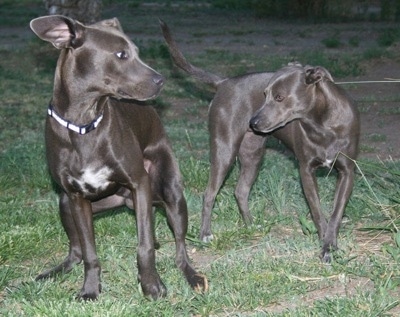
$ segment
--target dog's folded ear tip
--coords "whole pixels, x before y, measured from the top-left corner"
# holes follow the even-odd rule
[[[328,70],[322,66],[308,66],[310,67],[305,67],[305,71],[306,81],[307,84],[311,84],[319,82],[325,79],[329,81],[334,82],[334,80],[332,76]]]

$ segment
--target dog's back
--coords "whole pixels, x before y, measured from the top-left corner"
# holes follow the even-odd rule
[[[225,79],[218,83],[216,92],[213,99],[210,104],[209,115],[210,129],[219,129],[226,125],[230,132],[233,128],[244,133],[249,127],[249,121],[254,112],[258,109],[263,102],[264,98],[262,91],[274,73],[265,72],[263,73],[252,73]]]

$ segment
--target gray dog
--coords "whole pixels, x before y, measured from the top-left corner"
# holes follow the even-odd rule
[[[331,76],[328,71],[321,67],[304,67],[293,65],[280,71],[276,74],[270,72],[249,74],[231,78],[222,78],[190,64],[181,53],[166,24],[161,21],[161,28],[172,58],[176,65],[197,79],[214,87],[216,92],[209,109],[210,155],[210,171],[208,184],[204,196],[200,234],[200,239],[206,242],[213,238],[211,230],[211,213],[216,196],[229,170],[237,157],[240,163],[240,175],[235,191],[235,196],[243,219],[246,224],[252,223],[252,219],[248,206],[248,196],[258,172],[265,150],[266,133],[284,142],[295,154],[299,162],[303,187],[320,239],[324,242],[321,258],[324,262],[330,262],[330,249],[337,246],[337,235],[344,209],[353,187],[354,163],[345,156],[355,159],[357,154],[359,134],[359,123],[358,112],[344,92],[334,84]],[[321,213],[316,181],[314,174],[315,169],[321,166],[331,167],[333,163],[339,173],[332,217],[328,222]],[[269,87],[281,87],[275,94],[271,95]],[[273,109],[270,100],[275,100],[276,105]],[[268,95],[265,101],[264,90]],[[249,121],[253,130],[249,129]]]
[[[100,276],[101,268],[96,252],[93,224],[93,213],[124,205],[135,209],[137,222],[138,250],[137,254],[138,276],[144,294],[156,298],[166,295],[166,289],[156,270],[155,259],[152,204],[159,203],[165,207],[169,223],[174,233],[176,245],[176,263],[192,287],[204,291],[207,287],[207,280],[192,268],[186,251],[185,240],[188,219],[186,201],[184,197],[179,169],[160,119],[154,109],[140,102],[156,97],[163,87],[163,77],[139,59],[137,48],[123,32],[117,19],[106,20],[87,26],[75,20],[62,16],[47,16],[32,20],[30,26],[38,36],[61,50],[55,74],[53,95],[48,110],[45,135],[47,160],[51,175],[61,189],[59,204],[61,220],[69,240],[69,252],[63,263],[40,275],[36,279],[47,278],[59,273],[66,273],[83,260],[84,266],[84,283],[78,297],[86,300],[96,299],[101,291]]]
[[[319,237],[322,242],[322,250],[321,257],[324,262],[330,262],[330,250],[337,248],[337,237],[342,217],[353,187],[354,177],[354,160],[358,154],[359,131],[359,116],[358,111],[344,91],[334,83],[331,75],[324,67],[298,66],[293,65],[283,68],[275,73],[264,91],[265,99],[263,104],[250,121],[251,128],[258,132],[271,133],[292,150],[299,162],[300,174],[304,192],[311,211],[312,217],[318,231]],[[321,210],[315,171],[319,167],[334,167],[338,173],[332,214],[330,219],[326,219]]]
[[[200,239],[208,243],[213,237],[211,230],[211,213],[216,196],[228,172],[237,158],[240,162],[240,174],[235,192],[235,196],[243,219],[246,224],[250,224],[252,220],[248,206],[248,198],[251,187],[257,175],[261,160],[265,152],[265,136],[253,133],[249,127],[249,122],[252,116],[264,101],[264,97],[262,93],[273,73],[256,73],[230,78],[222,78],[194,66],[187,61],[179,50],[177,44],[173,39],[167,25],[161,21],[162,30],[172,58],[176,65],[197,79],[210,85],[216,89],[215,95],[210,105],[209,112],[210,152],[210,170],[208,184],[204,196],[202,215],[202,222],[200,234]]]

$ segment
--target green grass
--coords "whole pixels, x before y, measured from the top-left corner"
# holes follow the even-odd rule
[[[40,1],[28,0],[21,0],[16,2],[11,0],[2,0],[0,5],[1,17],[0,22],[0,26],[20,26],[26,23],[32,18],[44,13],[44,5],[40,7]]]
[[[340,40],[339,37],[335,36],[327,38],[326,38],[321,41],[327,48],[337,48],[341,46],[342,45]]]
[[[385,28],[387,29],[383,29],[381,35],[378,37],[377,42],[380,46],[386,47],[390,46],[400,39],[400,33],[398,29],[392,28]]]
[[[102,265],[102,293],[98,301],[86,303],[75,300],[83,280],[83,268],[80,264],[70,273],[54,280],[35,282],[35,277],[41,272],[59,263],[65,256],[68,248],[67,239],[59,221],[57,196],[45,164],[43,128],[47,104],[50,97],[57,53],[50,45],[34,39],[15,50],[0,50],[0,224],[0,316],[277,316],[388,316],[398,310],[400,244],[400,161],[386,162],[363,159],[359,161],[353,194],[349,202],[339,237],[339,250],[332,265],[322,265],[318,258],[319,244],[302,190],[296,161],[284,151],[284,146],[271,139],[257,180],[252,190],[249,203],[255,223],[247,228],[243,226],[233,194],[238,174],[238,166],[234,167],[219,194],[214,208],[212,225],[215,238],[211,244],[206,245],[198,241],[202,196],[208,180],[208,136],[206,118],[211,92],[173,71],[164,46],[157,40],[138,42],[143,59],[166,76],[168,81],[157,103],[182,171],[189,210],[188,251],[196,267],[208,277],[210,288],[206,294],[196,294],[191,290],[174,264],[175,246],[163,212],[156,213],[156,231],[161,247],[157,252],[157,268],[168,289],[168,297],[154,302],[144,298],[137,282],[136,254],[137,240],[134,214],[125,207],[94,217],[98,255]],[[256,69],[275,69],[293,59],[308,63],[324,65],[338,76],[360,74],[364,58],[356,54],[337,57],[326,52],[310,51],[281,56],[273,52],[265,58],[204,49],[193,56],[196,64],[218,70],[224,74],[244,73],[250,60]],[[318,174],[323,212],[329,213],[335,177],[324,171]],[[18,22],[0,22],[9,25],[23,21],[40,11],[40,3],[25,1],[26,16],[19,13],[20,6],[9,0],[6,12]],[[174,114],[177,100],[188,105],[179,115]],[[373,133],[370,137],[373,142],[381,142],[386,136]],[[128,12],[121,13],[131,29]]]

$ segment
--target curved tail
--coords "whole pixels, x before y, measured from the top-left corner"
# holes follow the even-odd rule
[[[195,66],[188,62],[184,56],[180,51],[177,44],[173,38],[171,34],[170,30],[166,23],[160,19],[159,20],[160,24],[164,38],[173,61],[175,64],[177,66],[198,80],[217,88],[218,83],[224,80],[224,78],[214,74],[208,72]]]

